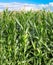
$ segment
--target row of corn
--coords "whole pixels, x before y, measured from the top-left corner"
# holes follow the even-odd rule
[[[26,12],[20,11],[22,12],[12,11],[12,12],[7,10],[7,9],[5,10],[4,11],[0,13],[0,65],[53,65],[53,12],[48,12],[50,11],[46,12],[45,10],[41,11],[31,12],[33,11]]]

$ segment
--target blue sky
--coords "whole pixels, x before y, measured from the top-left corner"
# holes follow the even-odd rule
[[[0,2],[15,2],[26,3],[38,4],[48,4],[49,2],[53,2],[53,0],[0,0]]]

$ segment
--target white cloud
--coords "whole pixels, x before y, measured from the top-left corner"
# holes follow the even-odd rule
[[[50,2],[49,5],[52,6],[53,6],[53,2]]]
[[[32,9],[33,10],[42,10],[44,8],[48,10],[48,9],[52,9],[50,10],[53,11],[53,2],[51,2],[48,4],[34,4],[22,3],[13,2],[9,3],[1,3],[0,1],[0,11],[2,11],[6,8],[8,8],[10,10],[21,10],[25,9],[23,10],[28,11]]]

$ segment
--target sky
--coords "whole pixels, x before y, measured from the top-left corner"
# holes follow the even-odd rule
[[[7,7],[10,9],[8,10],[23,10],[21,9],[29,10],[33,9],[34,10],[39,10],[45,8],[45,9],[49,9],[50,8],[53,12],[53,0],[0,0],[0,11],[1,11]]]
[[[0,0],[0,2],[17,2],[24,3],[28,3],[39,4],[48,4],[49,2],[53,2],[53,0]]]

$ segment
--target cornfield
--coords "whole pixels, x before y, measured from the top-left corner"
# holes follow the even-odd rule
[[[22,12],[12,11],[12,12],[7,10],[8,9],[4,10],[4,11],[0,13],[0,65],[53,65],[53,12],[48,11],[47,13],[45,10],[41,11],[36,11],[34,12],[30,11],[26,12],[20,11]]]

